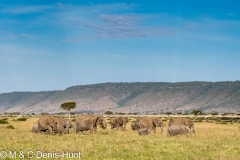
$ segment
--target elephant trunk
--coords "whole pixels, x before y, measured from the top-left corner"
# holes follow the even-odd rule
[[[160,126],[161,130],[161,134],[163,134],[164,126],[162,121]]]
[[[161,127],[161,134],[163,134],[164,128],[165,127]]]
[[[123,123],[123,129],[124,131],[126,127],[126,123]]]
[[[107,124],[106,121],[104,121],[103,120],[102,125],[105,130],[107,128]]]
[[[195,135],[196,130],[197,129],[193,128],[193,132]]]
[[[66,127],[66,133],[69,134],[69,130],[70,126],[68,124]]]
[[[193,132],[195,135],[196,130],[194,124],[192,126]]]

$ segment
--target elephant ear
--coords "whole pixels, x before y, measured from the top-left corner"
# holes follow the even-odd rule
[[[122,116],[121,118],[120,116],[117,120],[117,121],[119,124],[123,124]]]
[[[188,120],[184,122],[184,125],[190,127],[190,124]]]
[[[189,128],[194,128],[194,123],[190,120],[188,120],[189,126]]]
[[[158,122],[158,119],[154,118],[153,121],[152,121],[155,126],[157,126]]]
[[[69,125],[70,124],[70,120],[66,119],[64,119],[64,123],[65,125]]]
[[[94,125],[99,125],[100,124],[98,115],[96,118],[95,116],[92,120]]]
[[[47,122],[50,126],[55,127],[57,122],[56,119],[52,118],[54,117],[49,117],[47,120]]]

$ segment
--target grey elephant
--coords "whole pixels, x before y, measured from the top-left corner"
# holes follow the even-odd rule
[[[176,125],[171,125],[168,129],[168,135],[166,136],[184,135],[182,134],[189,133],[191,136],[190,128],[189,127],[182,124],[178,124]]]
[[[132,131],[133,130],[138,130],[138,122],[137,121],[133,121],[131,124]]]
[[[120,116],[118,117],[115,116],[110,119],[111,129],[116,128],[117,128],[118,131],[120,126],[121,130],[125,130],[127,122],[128,122],[128,119],[129,118]]]
[[[156,127],[160,127],[161,129],[161,133],[163,133],[164,128],[162,120],[160,118],[152,117],[140,117],[135,121],[138,121],[138,129],[144,128],[148,128],[149,130],[153,130],[154,133],[156,133]]]
[[[144,117],[137,117],[135,121],[132,121],[131,126],[132,130],[138,130],[139,128],[139,120]]]
[[[141,128],[139,129],[138,130],[138,134],[141,135],[147,135],[152,131],[148,128]]]
[[[59,118],[60,123],[58,124],[62,126],[60,127],[65,131],[63,132],[68,134],[69,133],[69,129],[73,127],[73,125],[71,121],[67,119],[63,118]]]
[[[182,124],[189,127],[190,129],[194,129],[193,130],[194,135],[196,131],[194,124],[191,120],[185,118],[177,117],[178,118],[174,118],[170,119],[169,124],[169,126],[178,124]]]
[[[38,133],[40,133],[40,132],[48,130],[50,132],[48,133],[54,135],[54,132],[58,131],[59,135],[62,133],[64,133],[64,121],[59,119],[59,118],[48,115],[44,115],[44,116],[39,117],[38,124]]]
[[[94,133],[93,132],[97,133],[97,125],[101,125],[105,130],[107,127],[107,123],[103,116],[102,115],[90,114],[88,115],[81,115],[77,117],[76,122],[76,133],[86,131],[90,130],[90,134]]]
[[[75,128],[75,123],[71,121],[70,122],[69,129],[72,130],[70,129],[75,129],[76,127]]]

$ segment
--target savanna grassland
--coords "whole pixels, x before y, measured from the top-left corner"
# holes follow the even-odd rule
[[[200,160],[204,159],[215,160],[235,160],[240,159],[240,123],[216,124],[215,122],[211,123],[203,121],[204,122],[196,122],[195,126],[197,130],[196,134],[191,136],[187,135],[171,137],[167,137],[167,125],[168,121],[164,121],[165,126],[165,130],[163,134],[160,134],[160,128],[157,128],[157,134],[152,133],[147,136],[139,136],[137,131],[131,131],[131,121],[127,125],[126,131],[111,130],[109,124],[107,129],[104,130],[98,127],[98,133],[90,135],[89,131],[84,132],[84,134],[77,134],[72,130],[70,134],[58,135],[53,136],[33,133],[31,131],[33,124],[37,122],[38,118],[29,118],[25,121],[14,121],[15,117],[7,117],[8,124],[0,124],[0,151],[4,151],[8,154],[11,151],[16,151],[16,159],[21,159],[19,157],[20,151],[23,151],[25,159],[30,159],[27,154],[30,150],[31,152],[32,159],[37,159],[35,155],[37,151],[54,153],[71,152],[81,152],[81,159],[87,159],[91,160],[100,159],[106,160],[123,159],[139,160],[140,159],[163,159],[174,160],[189,159]],[[14,129],[6,127],[11,125]],[[9,156],[4,159],[11,159]],[[38,159],[48,159],[42,157]],[[64,159],[60,157],[54,159]],[[68,158],[72,160],[77,158]],[[0,117],[1,119],[6,117]],[[132,117],[131,120],[135,120]]]

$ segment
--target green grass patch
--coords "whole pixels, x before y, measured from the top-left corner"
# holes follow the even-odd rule
[[[0,124],[8,124],[7,118],[3,118],[5,119],[0,119]]]
[[[17,118],[16,121],[26,121],[28,119],[24,117],[21,118]]]
[[[11,125],[7,125],[9,126],[6,126],[7,129],[16,129]]]
[[[137,160],[149,160],[147,159],[156,160],[162,159],[177,160],[187,160],[218,159],[222,160],[229,159],[231,160],[240,159],[240,147],[239,143],[240,139],[240,128],[239,124],[227,124],[229,125],[203,122],[200,123],[196,122],[195,126],[197,130],[195,134],[170,137],[167,137],[167,131],[168,127],[166,126],[163,134],[159,134],[161,130],[158,126],[156,134],[152,133],[146,136],[139,136],[137,131],[131,131],[131,122],[127,123],[126,131],[111,130],[109,125],[105,130],[98,126],[98,130],[96,134],[90,134],[89,131],[84,131],[83,134],[79,133],[77,134],[73,131],[68,134],[59,135],[37,134],[31,132],[31,127],[37,122],[38,118],[29,118],[27,121],[19,123],[15,121],[9,121],[15,129],[7,129],[6,126],[0,126],[1,133],[0,134],[1,139],[0,144],[1,150],[8,152],[13,150],[18,152],[23,151],[25,154],[29,151],[55,152],[60,153],[64,151],[75,152],[81,152],[82,159],[87,160],[99,159],[102,160],[122,160],[126,159]],[[55,159],[64,159],[60,157]]]

